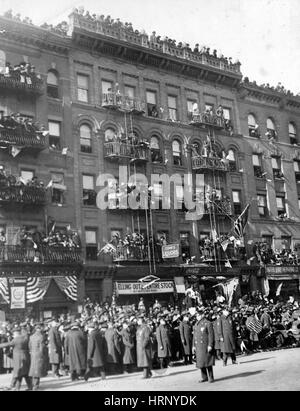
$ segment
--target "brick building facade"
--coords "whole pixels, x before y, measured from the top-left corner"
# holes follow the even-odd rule
[[[162,280],[172,280],[176,277],[195,278],[202,284],[206,276],[213,282],[216,277],[239,277],[249,282],[252,289],[262,289],[264,271],[255,266],[250,266],[230,246],[225,259],[221,251],[204,265],[202,243],[216,231],[218,236],[230,234],[234,221],[248,203],[251,207],[245,241],[248,257],[252,256],[253,243],[263,238],[275,248],[295,246],[300,239],[299,222],[298,162],[300,150],[297,145],[300,101],[298,97],[258,86],[242,79],[239,63],[233,64],[216,57],[191,52],[187,47],[172,47],[166,41],[157,42],[145,34],[107,25],[74,12],[70,15],[69,33],[59,33],[4,18],[0,19],[1,27],[5,29],[1,49],[5,54],[5,61],[14,65],[24,60],[35,65],[44,85],[38,93],[20,93],[18,89],[2,89],[0,105],[7,115],[15,111],[33,117],[53,130],[41,151],[23,150],[14,158],[9,151],[1,151],[1,163],[14,174],[31,171],[47,184],[55,173],[61,176],[64,187],[62,201],[53,201],[53,189],[47,191],[46,206],[25,209],[1,206],[1,223],[9,233],[19,220],[19,226],[43,226],[50,216],[56,221],[57,227],[76,227],[81,238],[83,266],[66,263],[56,269],[75,269],[78,280],[78,302],[82,302],[84,294],[100,301],[112,296],[115,282],[137,280],[149,274],[155,274]],[[107,172],[117,178],[120,165],[126,166],[129,175],[140,173],[149,177],[154,173],[170,175],[202,174],[206,187],[217,191],[220,207],[212,212],[206,208],[203,218],[197,221],[189,221],[186,217],[186,209],[154,210],[151,216],[143,210],[100,209],[97,205],[97,178]],[[97,252],[117,235],[122,238],[134,232],[146,234],[151,217],[155,241],[165,237],[168,244],[181,243],[181,257],[163,261],[157,254],[149,266],[149,254],[142,256],[124,254],[108,255]],[[203,113],[211,108],[214,113],[222,105],[224,118],[221,124],[204,119]],[[213,144],[213,160],[202,160],[206,144]],[[170,197],[182,200],[182,188],[173,186]],[[128,138],[144,142],[137,152],[128,142]],[[158,196],[161,189],[157,184],[154,189]],[[232,269],[224,266],[229,259]],[[127,144],[120,141],[125,134]],[[188,258],[194,264],[184,264]]]

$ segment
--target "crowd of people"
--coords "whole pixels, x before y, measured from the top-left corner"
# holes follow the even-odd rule
[[[22,61],[19,64],[13,65],[9,62],[6,63],[5,66],[0,68],[0,77],[11,79],[30,86],[32,85],[35,86],[41,84],[41,76],[36,73],[35,66],[27,62]]]
[[[256,81],[250,81],[248,77],[245,77],[243,80],[244,84],[247,85],[253,86],[258,88],[262,88],[267,90],[269,91],[273,91],[284,94],[287,96],[291,97],[295,95],[289,90],[284,87],[280,81],[275,88],[275,86],[272,86],[268,83],[264,83],[260,85],[258,85]]]
[[[253,246],[253,254],[258,260],[260,262],[264,264],[283,265],[299,265],[300,261],[300,251],[298,247],[293,250],[289,249],[291,248],[273,249],[265,242],[256,242]]]
[[[107,374],[129,373],[143,368],[143,378],[151,378],[153,369],[161,369],[177,364],[195,364],[202,372],[202,382],[214,380],[212,367],[219,358],[226,367],[229,356],[236,365],[238,353],[246,355],[257,351],[299,346],[300,320],[299,303],[291,296],[288,301],[274,301],[258,293],[249,294],[239,299],[235,307],[230,307],[222,294],[216,293],[215,300],[202,302],[191,287],[187,291],[181,307],[162,303],[157,300],[148,307],[141,296],[138,305],[118,306],[114,295],[111,302],[96,303],[87,298],[81,313],[75,316],[62,315],[41,323],[36,323],[33,318],[28,318],[21,322],[5,322],[0,329],[0,364],[2,371],[8,373],[13,372],[10,390],[20,390],[23,377],[29,390],[39,390],[41,380],[51,369],[54,378],[69,374],[72,381],[83,379],[87,381],[94,376],[105,379]],[[204,346],[202,338],[206,337]]]
[[[6,115],[0,110],[0,130],[11,131],[18,135],[29,135],[34,136],[38,139],[49,134],[45,127],[38,122],[31,118],[22,116],[20,113],[14,113],[10,115]]]

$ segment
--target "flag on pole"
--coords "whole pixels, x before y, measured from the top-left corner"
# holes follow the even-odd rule
[[[238,238],[242,238],[245,230],[246,224],[247,226],[249,212],[250,204],[247,204],[247,205],[241,214],[236,220],[234,223],[234,233]]]
[[[253,318],[248,325],[248,329],[251,331],[256,332],[254,333],[259,334],[262,330],[262,324],[259,319],[255,316]]]
[[[276,296],[279,296],[280,295],[283,284],[284,283],[280,283],[280,284],[277,288],[276,292]]]

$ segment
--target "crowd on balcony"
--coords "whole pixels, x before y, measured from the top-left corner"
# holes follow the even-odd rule
[[[35,86],[41,84],[41,76],[38,74],[36,72],[35,66],[27,62],[22,61],[19,64],[13,65],[9,62],[5,62],[5,67],[0,68],[0,79],[3,78],[11,79],[22,84],[30,86]]]
[[[295,247],[293,250],[288,248],[277,249],[273,249],[270,245],[264,242],[256,242],[253,246],[253,255],[252,259],[256,259],[260,263],[266,265],[266,264],[282,266],[287,265],[300,265],[300,251],[299,247]]]
[[[230,133],[233,136],[233,126],[231,120],[224,117],[224,110],[221,104],[215,111],[213,107],[207,107],[205,111],[202,114],[200,111],[197,103],[193,103],[193,110],[191,114],[192,119],[192,123],[203,123],[220,126]]]
[[[10,131],[17,134],[22,135],[30,135],[34,136],[38,139],[49,134],[45,127],[38,122],[31,118],[22,116],[20,113],[14,113],[10,115],[6,115],[0,110],[0,131]]]
[[[238,243],[234,236],[229,235],[219,235],[216,233],[214,233],[213,237],[208,235],[204,237],[199,240],[199,248],[201,261],[203,262],[216,259],[219,261],[223,260],[227,261],[229,260],[236,259],[240,261],[244,261],[246,260],[244,247],[237,247]],[[232,267],[228,265],[229,269]]]
[[[153,32],[150,36],[143,30],[141,31],[134,29],[133,24],[130,22],[123,23],[119,18],[114,19],[109,15],[105,17],[104,15],[90,14],[90,11],[85,11],[83,7],[73,9],[73,13],[79,16],[89,22],[97,22],[105,27],[117,30],[121,30],[121,29],[130,34],[134,34],[138,36],[142,35],[148,37],[148,45],[149,47],[166,44],[170,47],[178,49],[178,50],[183,49],[190,53],[201,56],[205,56],[209,59],[215,59],[222,63],[228,67],[235,67],[239,72],[241,63],[237,60],[234,63],[231,57],[227,58],[222,53],[218,53],[216,49],[212,50],[206,46],[200,47],[198,43],[192,48],[189,43],[182,42],[178,42],[166,36],[160,36]]]

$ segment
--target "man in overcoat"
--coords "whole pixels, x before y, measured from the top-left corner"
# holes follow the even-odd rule
[[[106,355],[107,355],[106,342],[104,337],[99,329],[99,325],[96,321],[88,324],[88,339],[87,356],[88,368],[85,377],[86,382],[92,376],[101,376],[103,381],[106,377],[105,371]]]
[[[108,322],[108,327],[106,331],[105,332],[105,336],[107,347],[107,362],[110,366],[113,372],[117,373],[121,371],[121,349],[120,338],[117,331],[114,327],[113,323],[112,322]]]
[[[161,318],[160,323],[156,330],[156,335],[158,352],[158,356],[160,363],[160,369],[164,368],[164,363],[168,366],[172,354],[171,351],[170,332],[167,324],[165,318]]]
[[[194,328],[193,345],[193,350],[196,354],[196,365],[201,371],[202,379],[198,382],[204,382],[209,381],[210,383],[214,382],[213,367],[215,365],[214,348],[214,337],[213,326],[211,322],[206,319],[205,314],[209,313],[202,307],[198,309],[196,326],[195,324]]]
[[[48,336],[49,340],[49,358],[52,370],[53,376],[54,377],[61,377],[61,374],[59,373],[60,365],[63,361],[62,342],[59,330],[58,329],[59,323],[55,320],[57,319],[53,319],[51,323],[51,325]]]
[[[214,321],[213,322],[214,335],[215,343],[215,347],[214,345],[215,352],[217,359],[221,359],[222,357],[221,346],[222,330],[221,321],[222,309],[220,308],[218,308],[216,313],[216,317]]]
[[[226,366],[227,364],[228,357],[231,356],[232,362],[233,364],[237,364],[236,359],[235,351],[236,351],[235,333],[235,329],[234,324],[229,311],[225,309],[221,318],[221,336],[220,341],[221,351],[223,355],[223,365]]]
[[[69,367],[70,372],[72,381],[78,380],[84,373],[87,367],[87,361],[86,357],[87,353],[87,343],[86,338],[84,334],[80,329],[78,323],[74,322],[71,326],[71,329],[67,332],[65,340],[65,350],[68,357]]]
[[[35,333],[30,337],[29,344],[29,349],[31,357],[31,362],[30,366],[29,375],[32,379],[33,387],[33,391],[38,391],[40,384],[40,379],[47,376],[48,360],[48,355],[46,343],[46,338],[42,331],[42,325],[38,323],[35,327]]]
[[[152,365],[151,332],[150,328],[146,324],[144,316],[143,317],[138,318],[138,328],[136,333],[137,347],[137,364],[138,368],[143,368],[143,379],[151,378],[152,374],[151,371]]]
[[[183,348],[184,352],[185,365],[190,364],[192,364],[192,327],[189,322],[189,319],[187,315],[185,315],[182,322],[180,323],[179,328],[180,335]]]
[[[13,337],[12,341],[6,343],[0,344],[0,348],[13,347],[13,372],[11,386],[10,388],[15,391],[20,391],[22,380],[24,377],[27,385],[27,390],[30,391],[32,390],[32,385],[31,380],[29,376],[30,361],[29,346],[29,340],[28,335],[22,335],[20,326],[16,326],[13,331]]]
[[[124,347],[123,358],[123,364],[126,368],[126,372],[131,372],[132,368],[135,363],[135,357],[134,352],[135,350],[134,337],[129,327],[129,325],[127,321],[125,321],[122,326],[123,328],[121,332],[122,342]]]

